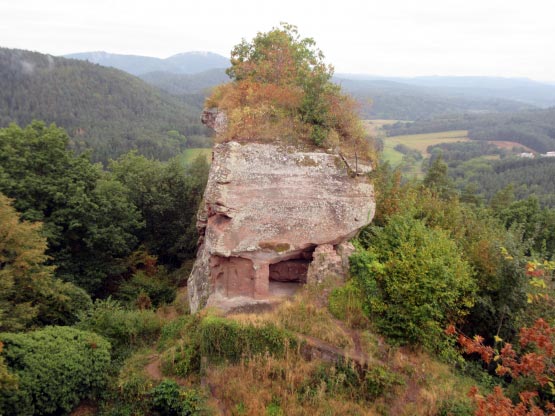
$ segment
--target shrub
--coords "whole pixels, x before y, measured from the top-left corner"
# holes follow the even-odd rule
[[[204,402],[204,398],[198,390],[194,389],[182,389],[175,381],[169,380],[165,380],[150,391],[152,405],[152,409],[162,416],[179,416],[200,415],[205,413],[206,409]]]
[[[251,355],[262,354],[267,352],[273,355],[282,355],[288,346],[294,346],[296,343],[294,336],[272,324],[268,324],[258,327],[251,325],[241,325],[234,321],[216,317],[207,317],[201,323],[199,328],[201,353],[215,360],[222,359],[233,361],[237,361],[244,355]]]
[[[402,385],[403,381],[401,377],[386,367],[381,365],[377,365],[368,369],[365,373],[363,385],[368,399],[375,399],[390,392],[396,385]]]
[[[141,295],[147,295],[154,307],[170,303],[175,299],[176,293],[175,287],[166,278],[155,275],[151,276],[143,271],[137,271],[130,279],[121,284],[115,296],[119,299],[130,304],[135,304]]]
[[[362,294],[359,288],[351,281],[350,281],[342,287],[336,288],[330,293],[328,307],[333,316],[348,323],[351,327],[358,328],[363,328],[368,326],[368,320],[363,312]]]
[[[189,315],[177,319],[165,325],[162,329],[158,346],[164,351],[161,355],[162,371],[166,374],[173,374],[181,377],[185,377],[189,375],[200,371],[200,344],[198,332],[198,327],[200,320],[197,315]]]
[[[317,396],[323,388],[328,395],[342,395],[370,402],[390,393],[395,386],[404,384],[403,378],[385,366],[380,365],[365,369],[360,368],[350,361],[340,361],[333,365],[320,365],[307,381],[300,391],[301,396]]]
[[[97,300],[91,310],[86,313],[81,314],[81,318],[77,326],[80,329],[92,331],[101,335],[110,340],[114,349],[114,355],[119,356],[123,353],[130,347],[135,347],[149,343],[155,340],[159,335],[162,324],[161,320],[152,310],[132,310],[124,309],[118,301],[109,298],[105,300]]]
[[[415,219],[410,215],[397,214],[393,216],[384,228],[373,227],[372,246],[367,250],[360,250],[351,257],[351,273],[360,287],[364,298],[364,310],[380,331],[401,344],[422,344],[426,349],[438,352],[448,353],[452,344],[443,331],[450,322],[460,322],[473,304],[475,285],[468,262],[464,261],[458,248],[445,232],[435,229],[427,228],[423,221]]]
[[[437,414],[439,416],[472,416],[476,413],[474,407],[468,400],[460,399],[447,399],[441,402]]]
[[[58,279],[53,279],[50,286],[51,290],[49,294],[43,298],[42,302],[39,307],[38,321],[44,325],[71,325],[77,322],[81,313],[83,313],[91,309],[93,304],[90,296],[85,290],[71,283],[65,282]]]
[[[115,382],[111,384],[112,390],[111,392],[114,396],[114,400],[121,401],[128,403],[132,403],[138,407],[145,407],[146,397],[153,385],[153,380],[147,373],[145,369],[148,364],[152,361],[152,352],[148,350],[135,353],[126,359],[120,369]]]
[[[1,333],[0,340],[5,344],[3,353],[8,367],[18,378],[18,389],[2,391],[0,395],[0,414],[11,415],[50,414],[61,411],[68,412],[82,399],[92,397],[105,386],[107,379],[107,371],[110,365],[110,343],[99,335],[69,327],[47,327],[43,329],[27,333]]]

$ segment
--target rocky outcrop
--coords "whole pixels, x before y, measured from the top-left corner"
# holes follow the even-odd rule
[[[372,185],[366,176],[353,175],[340,156],[320,151],[306,151],[280,144],[227,142],[215,146],[204,202],[198,217],[198,225],[200,237],[197,258],[188,282],[190,306],[193,312],[222,299],[242,296],[251,299],[268,299],[270,280],[305,282],[315,252],[331,256],[339,274],[345,261],[335,252],[335,248],[352,237],[373,218],[375,206]]]
[[[201,116],[201,122],[212,129],[218,134],[223,134],[227,127],[227,117],[225,112],[219,111],[214,109],[212,110],[204,110]]]

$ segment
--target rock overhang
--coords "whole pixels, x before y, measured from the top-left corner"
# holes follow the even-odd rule
[[[373,187],[366,176],[353,175],[347,162],[337,154],[295,148],[274,143],[249,143],[227,142],[214,146],[213,160],[204,199],[204,204],[199,215],[199,228],[201,236],[198,259],[190,279],[193,293],[200,286],[207,288],[209,293],[191,295],[193,310],[203,307],[198,299],[208,299],[218,287],[217,279],[268,279],[268,265],[299,258],[323,244],[336,245],[349,239],[370,222],[374,214],[375,205]],[[226,270],[222,259],[244,259],[236,260]],[[210,265],[206,258],[219,258],[219,266]],[[253,272],[245,273],[252,266]],[[264,292],[264,285],[257,286]],[[214,273],[215,267],[220,275]],[[254,293],[243,293],[248,296]]]

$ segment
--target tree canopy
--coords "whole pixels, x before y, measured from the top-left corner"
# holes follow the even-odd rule
[[[365,134],[357,115],[355,101],[342,93],[339,86],[331,82],[333,67],[324,63],[324,56],[311,38],[301,38],[295,26],[284,24],[265,33],[258,33],[251,42],[244,40],[231,51],[231,66],[227,72],[233,81],[216,88],[206,102],[207,107],[225,111],[228,118],[228,126],[223,139],[256,139],[260,140],[282,138],[303,139],[318,146],[339,147],[344,151],[357,152],[359,156],[372,158]]]

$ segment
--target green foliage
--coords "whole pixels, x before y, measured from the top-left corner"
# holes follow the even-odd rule
[[[139,298],[146,295],[151,302],[153,307],[157,307],[163,304],[169,304],[176,298],[176,289],[169,280],[168,276],[162,273],[151,275],[144,271],[140,270],[132,275],[130,279],[123,282],[119,287],[114,297],[130,305],[136,305]]]
[[[334,68],[324,63],[324,56],[311,38],[301,38],[295,26],[283,23],[280,27],[258,34],[249,42],[245,40],[235,46],[231,53],[231,67],[226,71],[233,82],[216,88],[206,102],[207,107],[225,111],[228,117],[228,125],[223,139],[242,139],[249,138],[264,139],[289,138],[305,140],[314,145],[340,148],[345,152],[368,160],[374,157],[355,109],[355,102],[341,93],[340,86],[331,82]]]
[[[369,323],[363,311],[362,293],[359,287],[351,280],[341,287],[333,289],[329,296],[328,303],[329,309],[333,316],[341,320],[348,322],[351,327],[358,328],[368,327]]]
[[[368,398],[375,399],[388,393],[396,386],[403,384],[403,380],[401,376],[382,365],[377,365],[371,367],[365,371],[363,384]]]
[[[47,258],[45,254],[46,246],[46,239],[40,235],[41,224],[24,221],[19,222],[19,216],[6,197],[0,193],[0,330],[15,331],[24,329],[37,324],[71,324],[76,321],[77,313],[90,307],[92,303],[88,294],[81,289],[69,283],[65,283],[53,277],[53,268],[45,265]]]
[[[341,361],[333,365],[325,364],[320,365],[306,382],[299,392],[299,396],[316,396],[324,386],[326,394],[331,395],[345,395],[354,399],[363,401],[372,402],[378,398],[391,394],[395,387],[404,384],[403,378],[386,366],[380,365],[373,366],[366,369],[357,367],[354,363],[347,361]]]
[[[179,267],[183,260],[193,257],[196,251],[197,232],[196,227],[196,214],[201,201],[208,174],[208,165],[205,158],[200,155],[190,164],[184,168],[177,158],[164,163],[148,159],[135,153],[130,153],[109,164],[113,177],[124,184],[127,189],[128,196],[139,209],[146,223],[146,227],[141,235],[141,239],[149,251],[157,256],[159,261],[172,267]]]
[[[122,402],[137,405],[137,407],[145,409],[148,405],[147,395],[153,386],[153,381],[144,369],[152,360],[152,351],[148,350],[145,351],[139,350],[124,360],[114,381],[110,383],[109,389],[106,395],[108,399],[107,404],[112,400],[120,402],[117,404],[119,408]]]
[[[129,151],[135,149],[146,156],[165,160],[182,151],[187,144],[180,137],[206,133],[206,129],[200,123],[202,97],[191,104],[161,92],[135,77],[118,70],[85,62],[26,51],[0,48],[0,126],[4,127],[10,123],[27,124],[34,119],[42,119],[49,123],[54,122],[67,130],[72,138],[70,146],[79,152],[92,149],[92,160],[105,162]],[[172,130],[180,133],[177,138],[167,132]]]
[[[552,150],[555,143],[553,136],[553,129],[555,125],[555,112],[553,108],[542,110],[504,113],[494,112],[483,114],[451,114],[434,118],[424,117],[413,123],[404,123],[400,122],[386,128],[391,135],[434,132],[452,130],[468,130],[470,139],[485,141],[507,141],[516,142],[542,153]]]
[[[163,326],[158,346],[163,352],[161,356],[162,364],[162,369],[165,374],[172,374],[183,377],[199,372],[201,363],[199,331],[200,317],[188,315],[177,319]]]
[[[442,230],[427,228],[423,221],[415,219],[409,214],[397,214],[390,218],[388,223],[384,228],[372,227],[372,246],[366,250],[358,250],[351,258],[351,273],[363,293],[365,311],[379,330],[397,342],[413,344],[419,343],[429,350],[437,351],[445,346],[443,330],[449,322],[460,322],[474,302],[475,285],[469,265],[462,257],[459,248]]]
[[[377,192],[377,206],[376,225],[385,227],[394,216],[408,216],[424,223],[426,227],[443,230],[459,247],[460,255],[472,267],[472,276],[476,283],[477,289],[474,305],[461,323],[464,329],[472,327],[472,332],[487,336],[497,333],[508,339],[516,333],[515,318],[526,305],[526,279],[524,275],[523,258],[529,244],[522,241],[522,235],[518,228],[507,230],[499,220],[492,216],[490,211],[479,206],[460,203],[456,198],[441,199],[437,191],[426,189],[416,182],[402,183],[398,174],[384,165],[379,168],[375,184]],[[359,242],[365,247],[371,247],[374,243],[374,226],[361,231]]]
[[[104,300],[96,300],[92,309],[82,314],[76,328],[94,332],[103,336],[109,340],[112,344],[115,356],[120,356],[128,352],[129,348],[135,347],[149,343],[155,340],[158,336],[162,325],[161,320],[152,310],[130,310],[126,309],[117,301],[110,298]]]
[[[91,298],[87,292],[71,283],[61,281],[60,279],[52,279],[50,283],[43,281],[43,285],[48,284],[48,290],[40,301],[38,299],[35,301],[39,308],[36,322],[42,325],[71,325],[77,322],[80,314],[91,309],[93,304]]]
[[[251,325],[241,325],[234,321],[223,318],[208,316],[201,323],[199,327],[200,341],[200,348],[202,355],[209,357],[214,360],[224,360],[237,361],[244,355],[250,356],[267,352],[273,355],[282,356],[287,348],[296,346],[296,339],[286,331],[282,330],[271,324],[258,327]]]
[[[471,416],[475,415],[475,410],[473,405],[467,400],[460,398],[453,398],[455,399],[445,400],[440,403],[439,409],[436,416]]]
[[[159,385],[152,389],[150,393],[152,402],[152,409],[157,412],[160,416],[189,416],[205,414],[206,409],[204,403],[205,399],[197,389],[182,389],[175,381],[169,380],[164,380]]]
[[[64,280],[75,283],[91,292],[95,291],[108,276],[121,273],[124,269],[123,260],[137,244],[136,232],[142,227],[140,214],[128,198],[122,185],[114,181],[103,179],[99,166],[92,165],[85,155],[77,157],[66,149],[69,139],[65,132],[53,125],[48,127],[38,121],[23,129],[15,125],[0,130],[0,191],[15,199],[14,206],[21,213],[23,220],[44,221],[44,232],[48,240],[48,254],[57,267],[56,274]]]
[[[110,365],[110,344],[98,334],[82,331],[69,327],[47,327],[37,331],[19,334],[5,333],[0,334],[0,339],[4,344],[3,356],[10,371],[18,377],[18,388],[14,390],[3,390],[0,395],[0,413],[8,415],[52,414],[58,412],[69,412],[81,399],[94,397],[106,384],[107,371]]]
[[[2,351],[4,347],[3,343],[0,340],[0,392],[4,392],[4,393],[17,388],[18,381],[18,377],[11,373],[7,367],[4,356],[2,355]]]
[[[448,198],[454,195],[454,187],[448,175],[448,166],[443,160],[441,153],[439,156],[435,158],[428,171],[423,181],[423,185],[435,192],[442,198]]]

